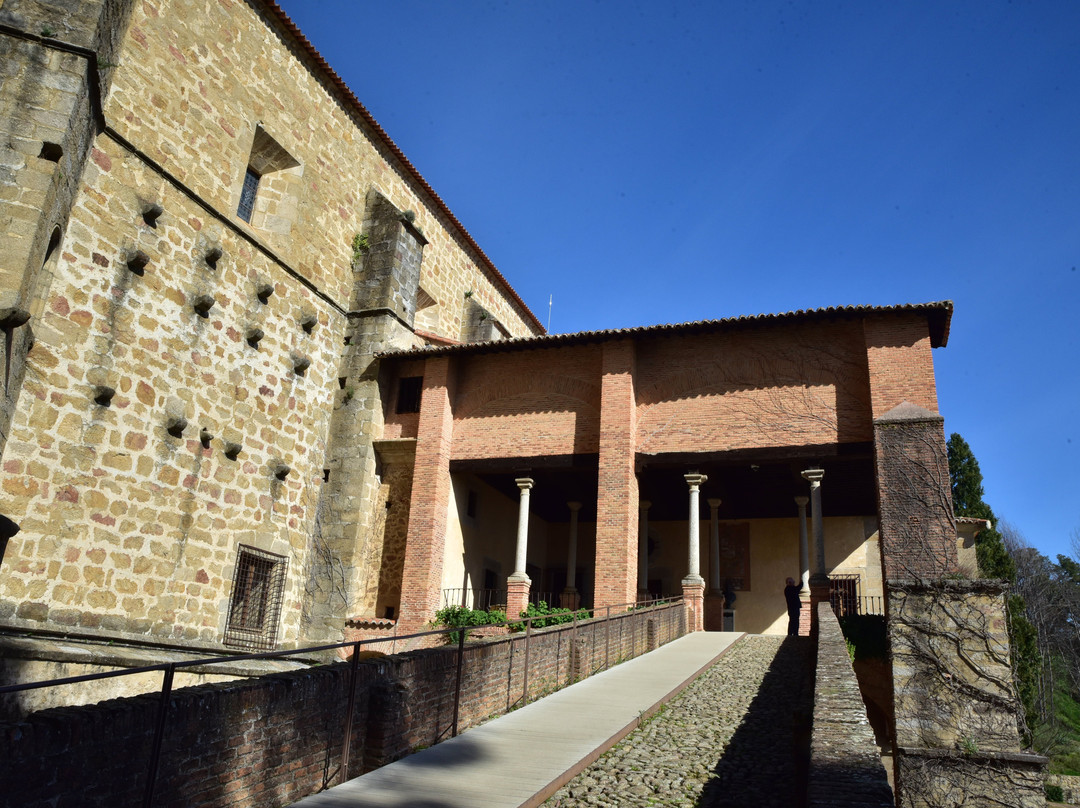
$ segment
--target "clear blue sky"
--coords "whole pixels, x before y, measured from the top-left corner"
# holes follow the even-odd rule
[[[949,346],[934,353],[945,432],[961,432],[983,467],[987,502],[1045,554],[1067,553],[1080,519],[1080,325],[1080,2],[676,2],[347,2],[343,0],[286,0],[282,5],[461,220],[542,322],[552,294],[551,331],[565,332],[853,304],[886,305],[952,299],[956,305]]]

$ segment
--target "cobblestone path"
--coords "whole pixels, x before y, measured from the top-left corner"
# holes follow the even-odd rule
[[[812,643],[807,639],[749,635],[739,641],[714,665],[656,715],[551,797],[544,805],[554,808],[585,806],[696,806],[700,808],[735,808],[765,806],[796,808],[804,803],[812,693]]]

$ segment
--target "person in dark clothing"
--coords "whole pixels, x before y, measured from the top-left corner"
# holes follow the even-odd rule
[[[784,592],[789,619],[787,632],[789,636],[798,636],[800,618],[801,602],[799,595],[800,589],[791,576],[786,579],[786,585]]]

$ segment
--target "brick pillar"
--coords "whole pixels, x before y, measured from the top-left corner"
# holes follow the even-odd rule
[[[406,552],[403,574],[399,630],[401,634],[417,631],[432,619],[440,604],[446,523],[451,490],[449,466],[452,444],[451,366],[449,357],[438,357],[426,361],[417,439]]]
[[[635,366],[634,343],[630,340],[604,343],[602,362],[600,435],[596,538],[595,604],[596,608],[633,602],[636,594],[638,507],[638,481],[635,473],[636,429],[634,380]]]
[[[957,571],[956,529],[952,510],[951,489],[942,417],[911,404],[902,404],[874,421],[875,459],[877,473],[881,547],[886,581],[929,581]]]

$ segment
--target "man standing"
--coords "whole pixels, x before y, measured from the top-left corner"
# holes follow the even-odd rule
[[[787,577],[784,592],[789,619],[787,632],[789,636],[798,636],[801,605],[799,594],[799,588],[792,577]]]

